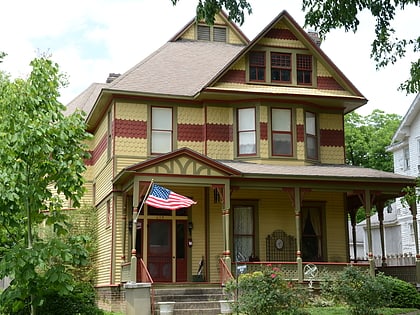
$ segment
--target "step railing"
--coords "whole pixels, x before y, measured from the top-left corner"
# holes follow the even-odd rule
[[[220,269],[220,282],[223,287],[229,280],[234,279],[234,278],[230,270],[223,259],[221,258],[219,259]]]

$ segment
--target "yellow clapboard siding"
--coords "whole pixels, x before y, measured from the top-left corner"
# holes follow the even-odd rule
[[[97,210],[98,220],[98,246],[96,264],[98,274],[97,275],[97,285],[106,284],[110,284],[111,257],[112,235],[111,226],[107,226],[107,204],[103,203]]]
[[[112,169],[112,163],[108,163],[104,169],[100,172],[96,178],[96,194],[95,199],[97,202],[101,202],[103,198],[105,198],[112,190],[112,180],[113,176]]]

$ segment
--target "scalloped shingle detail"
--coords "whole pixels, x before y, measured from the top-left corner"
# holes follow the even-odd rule
[[[331,146],[340,147],[344,146],[344,134],[343,130],[339,130],[321,129],[320,132],[320,145],[323,146]]]
[[[118,137],[137,138],[146,139],[147,137],[147,122],[143,121],[131,120],[117,119],[114,121],[115,127],[115,136]]]
[[[226,142],[233,141],[233,129],[232,125],[212,124],[207,124],[206,129],[206,139],[208,140],[215,141],[219,141]]]
[[[203,127],[202,125],[192,124],[178,124],[177,128],[178,136],[178,141],[203,141],[204,137],[203,136]]]

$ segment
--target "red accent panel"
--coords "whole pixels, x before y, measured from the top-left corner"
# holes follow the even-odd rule
[[[260,139],[263,140],[267,140],[268,138],[268,132],[267,123],[265,122],[260,122]]]
[[[342,130],[328,130],[324,129],[326,130],[320,130],[320,145],[323,146],[332,146],[343,147],[344,145],[344,131]]]
[[[208,140],[217,141],[221,141],[226,142],[233,141],[233,128],[231,125],[213,124],[207,124],[206,129],[206,139]]]
[[[106,133],[98,144],[94,149],[93,151],[89,151],[89,152],[91,155],[90,159],[85,160],[85,164],[89,166],[93,165],[95,164],[106,149],[107,147],[107,136]]]
[[[318,76],[317,79],[317,86],[319,89],[332,90],[345,90],[334,78],[330,77],[326,77]]]
[[[178,124],[178,140],[181,141],[203,141],[204,137],[203,136],[203,126],[201,125],[185,124]]]
[[[292,40],[298,40],[296,37],[290,30],[286,29],[272,29],[268,31],[268,33],[263,37],[279,39]]]
[[[303,125],[300,124],[296,125],[297,141],[298,142],[304,142],[304,138],[305,134],[304,125]]]
[[[239,83],[244,84],[246,83],[246,71],[244,70],[230,70],[220,79],[220,82]]]
[[[135,138],[146,139],[147,137],[147,124],[145,121],[129,120],[121,119],[117,119],[114,121],[115,127],[115,136],[118,137]]]

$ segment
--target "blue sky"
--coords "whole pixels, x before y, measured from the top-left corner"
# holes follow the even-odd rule
[[[0,51],[5,51],[8,55],[0,67],[14,76],[24,77],[30,72],[29,63],[39,53],[52,53],[52,58],[69,77],[69,86],[62,91],[61,101],[66,104],[94,82],[104,82],[110,72],[123,73],[163,45],[194,17],[197,0],[180,0],[177,6],[173,7],[170,0],[80,0],[67,1],[46,0],[16,0],[3,3],[0,15]],[[378,107],[388,113],[404,115],[416,96],[406,94],[397,90],[398,85],[408,76],[410,60],[414,60],[414,54],[392,66],[376,72],[374,63],[370,58],[370,44],[374,36],[374,21],[367,11],[360,14],[361,24],[357,33],[346,33],[342,30],[333,31],[321,45],[322,49],[369,101],[359,112],[365,116]],[[304,14],[301,10],[301,0],[250,0],[253,10],[252,15],[245,15],[245,24],[240,27],[247,37],[252,39],[283,10],[287,10],[301,26],[304,22]],[[420,7],[411,6],[396,16],[394,26],[400,36],[418,36]]]

